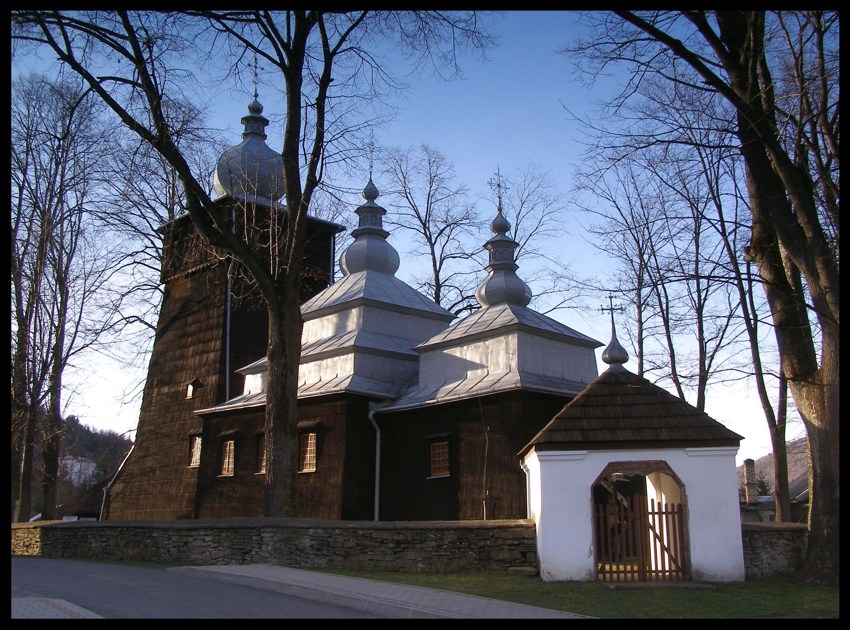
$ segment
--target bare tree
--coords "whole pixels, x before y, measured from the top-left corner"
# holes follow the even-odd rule
[[[385,159],[383,172],[391,188],[386,191],[387,205],[396,211],[386,219],[388,225],[397,227],[412,236],[412,245],[408,254],[426,258],[428,269],[414,278],[416,288],[432,297],[435,303],[458,315],[476,308],[474,295],[479,268],[469,264],[481,249],[480,244],[474,241],[481,224],[473,204],[467,199],[468,189],[455,183],[454,167],[443,154],[433,147],[422,145],[415,154],[411,148],[389,150]]]
[[[112,130],[112,149],[105,161],[100,184],[100,201],[89,209],[103,239],[111,243],[121,257],[116,266],[116,281],[107,297],[106,308],[116,313],[111,325],[93,349],[134,373],[145,374],[156,327],[162,298],[160,279],[163,250],[161,228],[186,212],[185,194],[176,171],[156,150],[123,127]],[[206,127],[204,112],[189,103],[174,103],[165,110],[174,128],[175,142],[196,172],[204,173],[207,193],[213,195],[212,165],[227,147],[215,130]],[[128,404],[140,396],[145,379],[141,375],[139,382],[131,383],[128,391],[123,393],[122,404]]]
[[[98,115],[97,101],[80,86],[67,82],[54,84],[39,76],[20,79],[13,96],[12,119],[12,187],[13,193],[11,247],[13,300],[12,381],[12,436],[15,489],[12,496],[19,501],[14,520],[26,520],[30,517],[33,453],[40,448],[44,460],[43,491],[44,518],[54,517],[61,432],[63,376],[71,359],[95,342],[110,320],[108,312],[92,318],[89,306],[110,280],[115,259],[87,231],[92,227],[86,212],[102,153],[104,134]],[[39,432],[39,415],[45,415],[44,430]]]
[[[422,256],[430,262],[425,277],[417,281],[417,288],[433,296],[435,301],[457,315],[478,308],[474,293],[481,280],[480,271],[486,264],[483,229],[485,222],[467,197],[468,188],[454,183],[454,167],[440,151],[424,144],[415,156],[412,149],[389,151],[384,173],[393,188],[387,195],[401,200],[387,204],[398,211],[386,221],[413,235],[414,243],[409,253]],[[551,252],[551,245],[564,235],[564,218],[567,206],[564,195],[557,191],[550,174],[534,163],[529,163],[505,177],[498,169],[490,185],[498,180],[503,214],[511,222],[513,238],[520,244],[515,253],[517,263],[523,264],[523,279],[534,288],[534,306],[543,312],[553,312],[570,303],[574,288],[569,268],[561,262],[563,251],[556,255]]]
[[[394,42],[403,53],[422,63],[431,61],[451,73],[458,51],[467,46],[482,48],[489,42],[476,15],[424,11],[392,12],[252,11],[254,10],[171,13],[115,11],[82,13],[50,11],[15,11],[13,17],[16,38],[48,47],[69,69],[80,76],[126,125],[162,155],[177,172],[185,192],[187,209],[199,233],[213,245],[235,256],[256,286],[268,312],[268,370],[265,427],[268,466],[265,481],[267,516],[296,516],[295,482],[297,457],[296,401],[302,324],[299,301],[308,209],[325,174],[329,156],[344,159],[345,131],[359,128],[353,120],[378,81],[391,79],[374,51],[382,42]],[[270,214],[234,234],[229,218],[218,211],[200,178],[177,145],[164,106],[194,76],[187,67],[192,46],[219,51],[234,69],[244,53],[253,54],[280,74],[285,101],[285,120],[282,146],[283,192],[287,212]],[[255,245],[264,239],[268,246],[259,251]],[[360,97],[358,104],[345,100]]]
[[[676,84],[678,90],[713,91],[731,107],[736,116],[730,129],[744,162],[752,224],[752,236],[745,255],[757,266],[772,315],[782,371],[806,428],[811,452],[809,542],[802,575],[813,581],[837,585],[839,578],[838,548],[839,514],[839,330],[838,209],[839,189],[838,12],[689,11],[640,13],[621,11],[601,16],[600,29],[573,50],[582,58],[598,62],[591,71],[596,73],[612,63],[626,62],[633,71],[614,105],[626,103],[649,77]]]
[[[699,238],[708,254],[700,258],[693,277],[712,283],[722,282],[728,295],[721,301],[712,301],[720,317],[709,320],[722,323],[715,329],[731,347],[724,349],[722,361],[718,362],[722,345],[714,342],[715,350],[710,354],[700,349],[698,374],[709,375],[705,361],[712,360],[711,378],[722,383],[747,377],[757,389],[772,440],[778,520],[787,520],[790,516],[785,438],[787,415],[781,370],[773,374],[779,385],[776,410],[768,394],[766,360],[771,361],[759,332],[761,317],[769,318],[769,312],[764,304],[756,305],[756,286],[739,255],[750,238],[750,215],[746,198],[740,191],[744,178],[742,162],[731,130],[734,113],[724,101],[711,92],[681,91],[678,86],[647,80],[636,93],[642,100],[618,109],[617,124],[590,129],[584,137],[593,138],[587,156],[606,156],[603,165],[610,164],[615,178],[623,169],[631,174],[636,167],[649,179],[639,187],[657,191],[659,208],[664,207],[667,199],[691,209],[691,217],[681,216],[686,225],[703,225],[707,236]],[[610,198],[605,187],[598,185],[607,178],[598,174],[593,159],[589,159],[583,180],[591,190],[596,185],[608,203],[621,203]],[[617,251],[617,239],[610,239],[611,226],[593,232],[613,251]],[[745,354],[735,351],[740,335],[748,339],[750,362],[742,363]],[[697,319],[695,340],[705,339],[704,323]],[[643,258],[639,249],[620,260],[632,263]],[[661,365],[673,368],[677,365],[668,353]],[[638,330],[643,331],[643,316],[638,313]],[[638,367],[643,368],[642,344]],[[637,199],[647,197],[635,188]],[[714,244],[707,248],[706,237]],[[639,335],[635,343],[644,343]],[[636,226],[646,221],[640,217]]]
[[[590,243],[601,252],[617,261],[619,269],[615,277],[592,288],[596,292],[606,291],[619,296],[632,305],[631,314],[635,325],[625,330],[635,351],[638,375],[646,377],[652,366],[646,367],[651,353],[647,346],[651,333],[651,321],[658,313],[656,306],[665,297],[657,285],[662,282],[666,269],[658,267],[659,258],[655,252],[665,250],[670,232],[664,229],[665,219],[661,204],[644,172],[633,163],[621,162],[619,167],[600,177],[578,173],[577,188],[593,195],[593,200],[585,205],[579,202],[578,207],[593,219],[584,229],[596,238]],[[665,369],[662,376],[669,376]]]
[[[535,309],[545,313],[552,313],[572,305],[579,292],[568,262],[563,262],[569,254],[559,248],[568,233],[566,228],[568,207],[566,196],[556,187],[551,173],[534,162],[529,162],[514,169],[503,177],[499,169],[496,176],[502,183],[502,207],[504,215],[512,225],[511,234],[519,245],[515,253],[515,260],[521,267],[524,281],[533,287],[532,303]]]

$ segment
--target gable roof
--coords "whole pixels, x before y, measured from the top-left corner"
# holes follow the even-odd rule
[[[389,311],[393,309],[415,313],[422,317],[430,317],[447,323],[456,317],[451,313],[391,274],[369,269],[348,274],[304,303],[301,308],[303,319],[307,321],[365,304],[372,304]]]
[[[586,450],[738,446],[743,438],[703,412],[661,388],[617,365],[605,371],[557,414],[518,454],[521,459],[531,450]]]
[[[520,305],[505,302],[484,307],[473,313],[419,345],[420,350],[441,345],[448,345],[459,340],[465,343],[475,339],[493,335],[495,331],[501,334],[508,330],[518,329],[553,338],[567,341],[573,344],[594,349],[601,346],[600,342],[569,327],[547,316]]]

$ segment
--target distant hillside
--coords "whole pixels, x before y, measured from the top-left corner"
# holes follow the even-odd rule
[[[70,416],[63,421],[62,451],[66,455],[89,459],[96,462],[97,470],[94,478],[98,480],[113,474],[129,450],[133,443],[125,434],[119,434],[115,432],[95,430],[81,424],[76,416]]]
[[[787,451],[789,484],[793,484],[796,479],[807,474],[808,468],[806,446],[806,438],[801,438],[796,440],[788,442],[786,446]],[[773,491],[774,487],[774,462],[772,453],[755,460],[756,479],[763,475]],[[739,487],[744,485],[744,466],[742,465],[737,468]]]
[[[60,474],[59,486],[57,493],[59,516],[74,515],[84,515],[88,517],[97,517],[103,498],[103,487],[114,474],[134,443],[126,434],[92,429],[80,423],[78,417],[70,416],[62,420],[61,447],[61,455],[90,460],[95,463],[95,469],[91,478],[81,486],[75,485],[74,481]],[[42,484],[44,472],[43,457],[35,457],[33,462],[31,494],[32,498],[30,516],[41,515],[44,495]]]

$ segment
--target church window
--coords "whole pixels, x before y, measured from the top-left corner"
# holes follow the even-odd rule
[[[192,399],[195,395],[200,387],[202,387],[202,382],[197,377],[187,384],[186,399]]]
[[[315,472],[317,468],[316,453],[316,439],[317,435],[315,431],[306,431],[300,433],[299,440],[299,472]]]
[[[202,439],[200,435],[196,435],[190,437],[190,460],[189,467],[199,467],[200,463]]]
[[[234,474],[235,460],[235,439],[228,439],[223,441],[222,446],[222,455],[221,476],[231,476]]]
[[[429,477],[444,477],[449,476],[450,472],[449,459],[449,444],[448,440],[443,439],[431,441],[429,445],[430,453],[430,460]]]

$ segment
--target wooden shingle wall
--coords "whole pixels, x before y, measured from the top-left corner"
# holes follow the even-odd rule
[[[164,227],[162,274],[164,293],[133,450],[113,482],[104,505],[105,520],[164,520],[197,518],[205,510],[216,515],[244,516],[262,512],[262,484],[252,477],[239,487],[234,483],[207,499],[208,508],[204,508],[205,492],[213,492],[209,480],[220,463],[219,442],[194,411],[210,408],[242,392],[243,377],[235,371],[265,355],[268,329],[266,310],[258,294],[237,277],[232,286],[230,306],[231,318],[228,323],[228,259],[223,253],[205,246],[186,215]],[[335,227],[329,223],[311,221],[308,225],[309,248],[305,256],[305,279],[301,297],[302,301],[326,287],[332,275]],[[230,420],[228,429],[252,435],[262,423],[262,411]],[[189,467],[191,436],[203,434],[202,467]],[[252,445],[238,452],[240,458],[254,457]],[[192,398],[186,398],[189,382],[196,383]],[[230,354],[227,360],[227,331],[230,335]],[[230,375],[229,391],[225,387]]]
[[[381,518],[385,520],[446,520],[526,518],[526,481],[516,453],[567,403],[570,398],[524,392],[512,392],[377,416],[382,432]],[[444,437],[449,441],[451,474],[447,477],[429,478],[428,443]]]

